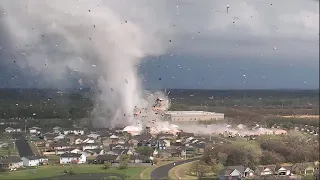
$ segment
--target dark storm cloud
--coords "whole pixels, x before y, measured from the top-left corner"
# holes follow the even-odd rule
[[[242,68],[250,69],[250,73],[258,73],[254,78],[248,78],[247,86],[251,87],[318,87],[318,69],[313,67],[319,67],[319,1],[313,0],[306,1],[302,0],[262,1],[255,0],[227,1],[214,1],[206,0],[196,3],[192,0],[176,1],[146,1],[142,0],[133,5],[127,5],[127,1],[105,1],[105,5],[109,6],[120,14],[122,18],[132,22],[139,20],[150,21],[151,27],[143,26],[145,30],[154,32],[171,31],[168,27],[172,28],[174,33],[164,39],[167,43],[168,49],[162,53],[168,54],[163,61],[150,57],[146,67],[141,70],[142,74],[149,74],[145,83],[153,87],[172,86],[185,87],[210,87],[214,88],[225,87],[236,88],[243,85]],[[17,51],[8,31],[7,26],[0,26],[0,79],[5,79],[16,85],[17,77],[14,83],[10,77],[19,75],[21,84],[32,86],[38,84],[56,86],[74,86],[78,80],[75,74],[70,74],[65,57],[69,57],[68,47],[63,47],[64,37],[45,30],[48,24],[40,25],[34,19],[32,24],[28,24],[32,17],[27,15],[24,19],[25,26],[31,25],[38,28],[39,32],[16,28],[21,37],[44,36],[41,41],[41,46],[30,47],[42,55],[35,58],[43,59],[44,55],[49,56],[52,62],[60,62],[46,70],[46,62],[31,59],[27,62],[23,52]],[[13,16],[21,17],[12,1],[3,0],[3,7],[8,7],[7,12],[0,8],[0,24],[7,23],[3,19]],[[40,76],[41,72],[51,73],[63,71],[67,73],[58,78],[52,75]],[[133,6],[144,5],[149,8],[139,8],[139,15],[136,11],[132,16],[128,17],[129,12],[135,11]],[[76,34],[85,29],[80,23],[72,32]],[[167,65],[171,67],[157,72],[154,67]],[[263,72],[263,76],[270,77],[261,81],[259,72]],[[76,3],[67,3],[66,5],[77,9]],[[207,80],[200,85],[202,78],[208,79],[212,76],[212,80]],[[226,13],[226,4],[230,5],[229,13]],[[156,16],[145,16],[151,12],[155,12]],[[60,48],[49,48],[58,43]],[[93,1],[94,7],[102,1]],[[13,21],[9,21],[11,27],[16,27]],[[95,58],[93,54],[85,54],[91,58]],[[164,78],[160,81],[155,79],[159,76]],[[291,74],[300,76],[291,79]],[[173,65],[181,64],[182,68]],[[194,68],[190,72],[187,67]],[[18,63],[11,63],[14,59]],[[225,72],[220,71],[222,66]],[[253,69],[262,69],[257,72]],[[27,1],[14,1],[18,3]],[[22,68],[18,69],[17,64]],[[210,64],[211,68],[206,67]]]

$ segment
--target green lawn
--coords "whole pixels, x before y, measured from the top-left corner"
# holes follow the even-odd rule
[[[17,149],[14,149],[14,145],[12,140],[9,139],[11,138],[7,135],[1,135],[0,140],[0,144],[4,143],[8,143],[9,145],[9,147],[4,147],[0,148],[0,156],[16,155],[18,155]]]
[[[136,177],[147,167],[130,167],[127,169],[121,170],[117,168],[113,168],[106,170],[102,169],[102,165],[90,165],[84,164],[86,165],[67,165],[63,166],[61,165],[51,166],[53,165],[47,166],[42,166],[37,168],[31,169],[20,170],[13,172],[4,172],[0,173],[0,179],[29,179],[27,180],[33,179],[50,177],[62,175],[63,171],[72,169],[75,174],[98,173],[115,173],[125,175],[130,177],[134,176]]]

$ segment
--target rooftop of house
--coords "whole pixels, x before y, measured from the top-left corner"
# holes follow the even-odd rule
[[[117,159],[118,155],[112,155],[106,154],[104,155],[98,155],[96,158],[96,160],[102,161],[115,160]]]
[[[44,156],[27,156],[23,157],[29,160],[35,160],[44,159],[48,159],[48,157]]]
[[[78,158],[81,157],[82,154],[74,153],[63,153],[65,154],[61,154],[60,157],[63,158],[74,157]]]
[[[6,157],[0,159],[0,164],[7,164],[21,162],[22,160],[17,156],[10,156]]]
[[[95,153],[99,154],[102,150],[103,149],[86,149],[85,152],[94,153]]]

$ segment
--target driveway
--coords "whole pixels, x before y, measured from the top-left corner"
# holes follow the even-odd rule
[[[151,179],[154,180],[158,180],[162,178],[169,178],[169,174],[168,176],[170,170],[175,166],[179,165],[190,162],[200,159],[198,158],[194,159],[191,159],[179,161],[175,162],[175,165],[174,164],[174,163],[169,164],[161,166],[157,168],[151,172]]]

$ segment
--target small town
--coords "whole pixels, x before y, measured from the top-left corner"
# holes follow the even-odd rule
[[[150,134],[147,127],[143,134],[133,136],[120,128],[106,129],[107,128],[91,130],[82,128],[74,128],[64,129],[59,127],[55,127],[50,131],[44,131],[38,127],[30,127],[25,133],[19,128],[6,127],[0,142],[1,152],[0,167],[2,171],[13,171],[12,173],[18,172],[24,169],[32,167],[51,166],[65,166],[72,165],[81,166],[86,164],[94,166],[101,164],[124,169],[128,167],[151,167],[162,161],[177,162],[184,160],[200,159],[208,149],[214,149],[219,144],[227,143],[227,138],[234,138],[233,136],[223,135],[206,137],[184,132],[182,131],[176,134],[164,133],[160,133],[155,136]],[[315,178],[319,172],[319,168],[318,160],[314,162],[286,164],[262,165],[258,165],[254,168],[241,165],[227,166],[219,169],[218,176],[218,180],[228,179],[232,177],[251,179],[255,177],[270,177],[268,176],[292,179],[292,174],[303,175],[312,174]],[[253,135],[245,138],[249,141],[257,137]],[[3,141],[6,136],[8,138],[6,142]],[[280,136],[285,136],[285,133]]]

